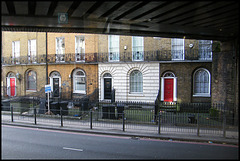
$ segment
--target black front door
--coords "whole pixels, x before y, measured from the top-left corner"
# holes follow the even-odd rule
[[[53,97],[59,97],[59,78],[53,78]]]
[[[104,78],[104,99],[111,99],[111,93],[112,81],[111,80],[113,79],[109,78]]]

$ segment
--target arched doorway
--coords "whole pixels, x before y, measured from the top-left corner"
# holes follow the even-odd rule
[[[177,78],[176,78],[174,73],[172,72],[165,72],[161,78],[161,101],[168,102],[172,102],[177,101]]]
[[[51,73],[50,76],[50,83],[52,91],[52,97],[60,97],[61,87],[61,77],[59,72],[55,71]]]
[[[107,99],[111,99],[112,87],[112,75],[109,73],[105,73],[103,76],[103,95],[104,97],[102,98]]]
[[[7,76],[7,95],[10,96],[16,96],[16,78],[15,74],[11,72],[11,74],[10,72]]]

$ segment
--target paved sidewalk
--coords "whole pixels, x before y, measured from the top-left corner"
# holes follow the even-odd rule
[[[218,143],[223,144],[231,144],[238,145],[239,142],[238,131],[235,130],[231,131],[226,131],[226,138],[220,135],[208,134],[203,134],[202,135],[200,131],[200,136],[197,136],[197,133],[188,133],[187,128],[186,129],[186,133],[184,133],[184,129],[180,132],[174,131],[174,127],[171,127],[167,130],[162,130],[159,136],[156,126],[153,126],[154,130],[155,131],[151,131],[149,125],[138,125],[142,128],[137,129],[136,127],[132,128],[128,128],[123,131],[122,128],[122,124],[115,124],[109,127],[104,124],[98,123],[97,124],[93,123],[93,127],[91,130],[89,120],[81,124],[74,124],[74,122],[69,122],[68,124],[65,120],[63,127],[62,128],[59,119],[55,119],[43,118],[46,120],[42,121],[37,117],[37,125],[34,124],[34,119],[35,118],[31,117],[25,120],[18,119],[11,122],[9,115],[2,115],[2,125],[24,126],[25,127],[39,128],[57,130],[76,132],[100,134],[111,135],[127,136],[136,138],[141,137],[148,138],[163,139],[171,141],[174,140],[188,141],[199,142]],[[170,132],[172,128],[173,132]]]

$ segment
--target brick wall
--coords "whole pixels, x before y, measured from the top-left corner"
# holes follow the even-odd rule
[[[28,54],[28,40],[36,39],[37,47],[37,55],[41,55],[46,53],[46,33],[38,32],[8,32],[4,31],[6,32],[2,32],[2,51],[3,57],[11,57],[12,55],[12,42],[15,41],[20,41],[20,56],[27,56]]]
[[[28,55],[28,40],[36,39],[36,43],[37,56],[42,55],[46,53],[46,33],[38,32],[2,32],[2,56],[4,57],[11,58],[12,56],[12,42],[15,41],[20,41],[20,56],[25,57],[29,56]],[[18,96],[31,94],[31,92],[27,91],[26,90],[26,72],[30,70],[34,70],[37,74],[37,89],[38,93],[40,91],[42,87],[44,87],[46,78],[46,74],[41,73],[45,73],[46,69],[45,65],[16,65],[14,66],[6,66],[2,67],[2,85],[5,86],[7,85],[6,79],[8,72],[12,72],[16,75],[18,72],[21,76],[21,80],[16,79],[17,93]]]
[[[75,69],[81,69],[85,72],[86,76],[86,94],[88,95],[94,92],[95,89],[98,88],[98,81],[97,77],[98,73],[98,65],[96,64],[73,64],[75,65],[69,64],[53,64],[48,66],[48,74],[50,77],[51,72],[55,71],[59,72],[61,76],[62,92],[66,94],[71,98],[73,97],[72,92],[73,94],[73,83],[72,74]],[[78,93],[73,96],[78,97]],[[80,93],[79,96],[81,95]]]
[[[8,73],[13,72],[16,76],[16,73],[19,73],[21,75],[21,79],[20,80],[16,79],[17,92],[17,96],[30,95],[31,95],[32,92],[30,91],[26,91],[26,75],[27,71],[32,70],[36,72],[37,74],[37,92],[38,92],[43,88],[45,87],[46,80],[46,76],[45,72],[46,70],[46,66],[44,65],[20,65],[16,66],[7,66],[2,68],[2,72],[3,80],[2,78],[3,84],[3,86],[5,86],[7,85],[6,80],[6,76],[7,78]]]
[[[48,54],[55,54],[56,52],[56,38],[59,37],[64,37],[65,39],[65,53],[75,53],[75,36],[83,36],[85,41],[85,53],[94,53],[98,51],[98,45],[97,41],[98,39],[98,35],[94,34],[90,34],[72,33],[48,33]]]
[[[195,63],[179,62],[180,63],[174,62],[176,63],[160,63],[160,77],[162,77],[165,72],[170,71],[174,73],[177,78],[177,101],[180,102],[188,103],[189,102],[211,102],[211,97],[193,97],[193,74],[196,69],[201,68],[206,68],[211,74],[211,63],[199,63],[193,62]],[[160,89],[161,91],[161,86]]]

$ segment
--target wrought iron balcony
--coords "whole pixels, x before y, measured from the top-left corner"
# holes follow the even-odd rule
[[[48,54],[47,58],[47,62],[51,64],[55,64],[78,63],[96,63],[103,62],[101,63],[116,62],[136,62],[163,61],[211,61],[212,59],[212,51],[205,51],[193,50],[189,49],[189,50],[178,51],[166,50],[145,51],[131,52],[125,52],[119,53],[115,52],[95,53],[77,53],[55,54]],[[2,57],[1,61],[3,66],[4,65],[10,65],[33,64],[41,64],[46,63],[46,56],[45,54],[43,55],[38,55],[33,57],[27,56],[21,56],[16,58],[8,57]]]
[[[11,57],[2,57],[1,60],[2,65],[11,65],[26,64],[41,64],[46,62],[46,55],[40,55],[36,56],[22,56],[13,58]]]
[[[189,49],[189,50],[178,51],[166,50],[145,51],[133,52],[113,53],[98,53],[98,62],[105,62],[103,63],[112,62],[137,62],[142,61],[146,62],[153,61],[189,61],[187,60],[194,61],[192,60],[199,61],[211,61],[212,59],[212,53],[211,51],[207,51],[193,50]]]

